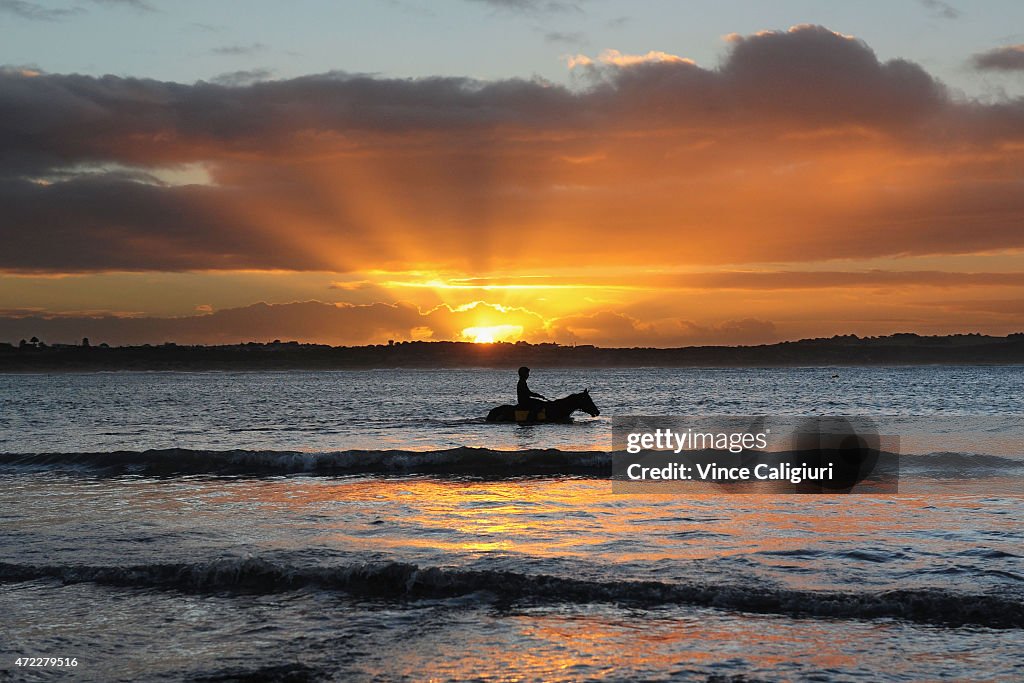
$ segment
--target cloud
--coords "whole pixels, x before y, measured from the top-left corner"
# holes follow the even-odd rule
[[[374,284],[371,280],[364,279],[360,280],[332,282],[329,288],[334,289],[345,291],[358,291],[368,289],[374,287]]]
[[[703,325],[687,320],[666,320],[646,323],[628,315],[609,311],[604,311],[593,314],[569,316],[553,321],[551,335],[558,343],[592,343],[607,346],[629,347],[634,346],[675,346],[721,344],[745,345],[778,342],[778,334],[773,322],[754,319],[730,320],[717,325]]]
[[[584,0],[573,1],[565,0],[468,0],[475,3],[487,5],[500,10],[528,13],[569,12],[567,11],[582,12],[582,4]]]
[[[136,10],[147,12],[153,12],[157,11],[153,5],[143,0],[91,0],[92,3],[109,6],[118,6],[129,7]]]
[[[243,56],[250,55],[266,51],[269,47],[262,43],[256,42],[249,44],[234,44],[217,47],[210,50],[211,54],[222,56]]]
[[[942,309],[958,317],[967,314],[986,314],[990,317],[1003,318],[1019,329],[1020,322],[1024,317],[1024,300],[1019,298],[1007,299],[987,298],[989,299],[958,299],[933,302],[929,304]]]
[[[1024,287],[1024,273],[1006,272],[891,271],[875,269],[867,271],[728,271],[659,276],[638,280],[652,287],[665,288],[685,288],[719,290],[733,289],[759,291],[768,290],[846,288],[929,287],[952,288],[999,286]]]
[[[217,216],[218,191],[204,186],[165,187],[124,178],[118,174],[101,174],[45,185],[22,180],[0,180],[0,204],[3,208],[2,231],[5,247],[0,257],[0,266],[28,271],[46,271],[57,252],[65,270],[90,271],[99,263],[112,270],[167,270],[269,268],[290,259],[266,258],[267,250],[292,251],[291,266],[304,267],[306,258],[295,253],[284,236],[263,238],[251,233],[242,241],[226,232]]]
[[[82,8],[49,8],[37,3],[26,0],[0,0],[0,13],[8,13],[23,19],[38,21],[53,21],[63,19],[83,12]]]
[[[342,72],[264,81],[256,71],[197,84],[0,70],[0,270],[41,272],[220,269],[358,270],[415,268],[476,273],[504,269],[541,273],[582,264],[672,267],[971,252],[1023,248],[1024,100],[985,102],[954,98],[920,66],[904,60],[881,61],[863,41],[816,26],[732,37],[720,67],[706,69],[672,53],[608,54],[592,64],[593,79],[566,88],[543,80],[391,79]],[[202,168],[208,179],[187,184],[153,181],[182,167]]]
[[[974,67],[980,70],[1011,71],[1024,71],[1024,44],[995,48],[991,50],[974,55],[971,60]]]
[[[926,270],[728,270],[675,273],[642,269],[623,275],[586,274],[582,276],[459,277],[447,279],[407,280],[357,279],[333,282],[330,288],[350,292],[371,289],[384,292],[388,288],[417,288],[475,292],[474,296],[496,291],[533,290],[548,292],[560,290],[611,290],[665,292],[676,290],[716,291],[757,291],[856,288],[928,287],[961,289],[967,287],[1024,287],[1024,272],[969,272]]]
[[[545,41],[549,43],[561,43],[571,45],[579,45],[587,42],[586,34],[579,32],[567,32],[551,31],[544,34]]]
[[[919,0],[920,4],[924,7],[929,10],[934,17],[946,19],[956,19],[960,17],[962,13],[957,9],[949,4],[940,0]]]
[[[882,63],[863,41],[816,26],[801,25],[784,32],[762,32],[753,36],[731,36],[732,51],[721,70],[726,85],[761,115],[780,115],[805,122],[830,120],[834,125],[844,121],[891,130],[905,124],[922,124],[924,118],[940,112],[949,102],[943,88],[918,65],[898,59]]]
[[[233,87],[249,85],[261,81],[269,80],[273,75],[274,71],[264,68],[241,70],[223,73],[213,77],[209,82],[219,85]]]
[[[199,22],[189,22],[186,27],[187,28],[209,33],[218,33],[223,31],[225,27],[221,25],[217,25]]]
[[[688,64],[695,64],[692,60],[675,55],[660,51],[650,51],[643,55],[636,55],[624,54],[614,49],[606,49],[594,60],[584,55],[580,54],[567,58],[569,69],[592,66],[596,64],[609,65],[619,67],[629,67],[644,64],[673,63]]]

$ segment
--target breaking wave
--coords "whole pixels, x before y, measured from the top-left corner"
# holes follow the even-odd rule
[[[899,456],[901,468],[912,468],[940,470],[1010,469],[1017,468],[1024,468],[1024,458],[1017,458],[977,453],[943,452],[938,452],[927,454],[907,454]]]
[[[326,567],[293,567],[255,557],[196,564],[179,563],[115,566],[59,565],[55,566],[0,563],[0,582],[55,580],[65,584],[90,583],[121,587],[207,592],[272,593],[301,589],[340,591],[362,597],[405,600],[442,599],[479,594],[481,599],[520,603],[613,603],[636,608],[682,605],[810,618],[869,619],[887,618],[952,626],[973,625],[995,628],[1024,628],[1024,601],[1005,595],[957,593],[935,588],[858,593],[806,591],[742,585],[683,584],[654,581],[602,581],[504,571],[427,567],[398,562],[361,563]]]
[[[429,474],[439,476],[473,476],[493,478],[539,475],[561,475],[606,478],[611,476],[613,452],[600,451],[566,451],[555,449],[532,449],[512,451],[465,447],[428,451],[390,450],[353,450],[326,452],[259,450],[197,450],[181,448],[137,451],[62,453],[0,453],[0,469],[79,472],[108,476],[135,475],[146,476],[207,475],[267,476],[296,474],[326,475],[387,474]],[[960,453],[899,455],[899,468],[903,474],[920,473],[932,476],[949,476],[995,470],[1015,474],[1014,470],[1024,470],[1024,459],[993,455]],[[883,453],[883,459],[894,457]]]
[[[562,474],[606,477],[611,475],[611,453],[595,451],[563,451],[555,449],[504,451],[480,448],[460,447],[433,451],[383,450],[355,450],[327,452],[228,450],[223,451],[176,449],[80,453],[0,454],[0,468],[81,471],[95,472],[111,476],[130,474],[146,476],[166,476],[196,474],[229,475],[279,475],[300,473],[330,475],[361,474],[423,474],[496,477]]]

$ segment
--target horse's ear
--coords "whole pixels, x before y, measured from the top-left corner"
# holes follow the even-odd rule
[[[583,393],[589,395],[589,388],[586,388]]]

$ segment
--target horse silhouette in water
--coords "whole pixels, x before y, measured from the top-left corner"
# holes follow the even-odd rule
[[[502,405],[491,410],[487,416],[487,422],[570,422],[572,414],[578,410],[587,413],[593,417],[599,416],[600,412],[594,403],[588,389],[556,400],[546,402],[537,407],[534,419],[530,421],[530,412],[531,408],[512,405]]]

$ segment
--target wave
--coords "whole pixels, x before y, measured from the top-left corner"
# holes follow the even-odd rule
[[[276,564],[260,558],[241,558],[196,564],[178,563],[125,566],[31,565],[0,563],[0,582],[55,580],[65,584],[88,583],[122,587],[203,592],[272,593],[301,589],[340,591],[362,597],[409,600],[454,598],[477,594],[483,599],[520,603],[610,603],[637,608],[683,605],[800,617],[867,619],[887,618],[951,626],[973,625],[994,628],[1024,628],[1024,601],[1006,595],[957,593],[935,588],[897,590],[863,593],[806,591],[746,585],[714,585],[622,580],[602,581],[504,571],[425,567],[399,562],[361,563],[327,567],[298,567]]]
[[[225,475],[279,475],[300,473],[331,475],[360,474],[422,474],[493,477],[544,475],[580,475],[606,477],[611,475],[612,453],[596,451],[563,451],[556,449],[537,449],[504,451],[481,448],[460,447],[431,451],[384,450],[354,450],[330,452],[165,449],[157,450],[78,453],[0,454],[0,468],[85,471],[111,476],[130,474],[146,476],[166,476],[196,474]]]
[[[923,469],[946,470],[968,469],[975,470],[980,468],[991,469],[1024,468],[1024,458],[1018,458],[978,453],[946,452],[936,452],[927,454],[909,454],[899,455],[900,466]]]
[[[560,475],[606,478],[611,477],[614,452],[598,451],[565,451],[552,448],[509,451],[467,447],[428,451],[392,450],[353,450],[326,452],[259,450],[199,450],[179,448],[138,451],[25,453],[0,453],[0,468],[51,471],[87,472],[104,476],[136,475],[145,476],[207,475],[268,476],[294,474],[332,475],[381,474],[429,474],[437,476],[498,478],[527,476]],[[982,454],[945,452],[944,453],[898,455],[898,468],[902,475],[952,476],[975,475],[981,470],[1010,472],[1024,468],[1024,459]],[[879,464],[883,469],[892,465],[894,456],[885,453]]]

